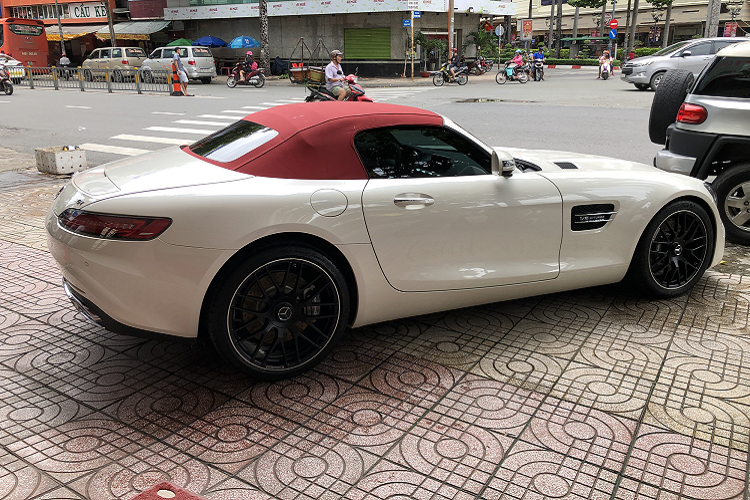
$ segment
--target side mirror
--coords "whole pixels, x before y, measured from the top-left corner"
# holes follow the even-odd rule
[[[688,57],[692,55],[692,52],[689,50],[684,50],[680,55],[680,57]]]
[[[507,152],[501,149],[493,149],[492,156],[492,174],[499,176],[508,177],[512,176],[516,167],[514,158]]]

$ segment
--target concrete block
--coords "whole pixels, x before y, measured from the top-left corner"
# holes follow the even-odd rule
[[[70,174],[87,169],[87,164],[85,150],[81,149],[65,149],[68,147],[60,146],[44,148],[37,148],[35,152],[37,168],[40,172],[55,174]]]

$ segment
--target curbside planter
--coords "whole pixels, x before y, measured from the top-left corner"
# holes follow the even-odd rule
[[[76,149],[67,150],[62,146],[53,146],[55,147],[37,148],[35,152],[37,167],[38,171],[57,175],[62,174],[70,174],[87,169],[87,164],[85,150],[76,148]]]

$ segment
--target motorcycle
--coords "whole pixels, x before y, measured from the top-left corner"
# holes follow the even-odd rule
[[[449,63],[445,63],[438,72],[433,72],[433,84],[436,86],[441,86],[446,82],[450,83],[455,82],[461,85],[465,85],[468,81],[468,66],[462,66],[455,69],[455,79],[451,74],[449,68]]]
[[[470,74],[477,76],[483,74],[491,69],[491,63],[486,60],[482,55],[477,60],[468,65],[468,70]]]
[[[353,101],[374,102],[371,98],[365,95],[365,91],[357,82],[357,78],[356,74],[348,74],[345,78],[350,90],[349,94],[343,101]],[[326,101],[336,101],[339,99],[322,85],[316,87],[308,84],[307,88],[310,92],[310,94],[305,100],[305,102]]]
[[[4,91],[6,95],[11,95],[13,92],[13,84],[10,78],[9,72],[4,64],[0,64],[0,88]]]
[[[534,81],[540,81],[544,80],[544,65],[542,60],[535,60],[533,64],[533,68],[532,72]]]
[[[510,61],[506,61],[504,68],[499,71],[496,76],[496,82],[499,84],[503,84],[507,81],[518,81],[524,85],[529,79],[529,75],[527,71],[528,68],[524,69],[526,65],[511,67]]]
[[[600,64],[600,75],[603,80],[607,80],[609,78],[611,71],[611,65],[610,61],[602,61]]]
[[[257,88],[262,88],[265,83],[264,69],[260,68],[253,70],[246,71],[244,80],[240,78],[240,72],[244,66],[244,62],[237,62],[235,65],[227,79],[226,84],[229,88],[233,88],[237,85],[251,85]]]

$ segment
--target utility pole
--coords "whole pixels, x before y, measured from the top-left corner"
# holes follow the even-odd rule
[[[414,10],[411,10],[411,43],[410,47],[411,67],[411,79],[414,80],[414,61],[415,57],[414,36]]]
[[[616,59],[616,54],[613,54],[612,50],[613,40],[614,39],[610,38],[608,46],[608,49],[613,59]],[[612,0],[612,10],[611,19],[615,19],[615,8],[617,0]]]
[[[448,58],[452,57],[453,42],[454,22],[454,4],[453,0],[448,0],[448,7],[449,10],[448,15]]]
[[[705,29],[704,37],[716,37],[718,33],[719,17],[720,16],[721,0],[709,0],[709,3],[707,9],[706,28]]]
[[[108,24],[110,35],[110,40],[112,48],[117,46],[115,33],[113,25],[112,13],[110,8],[109,1],[106,1],[106,7]]]
[[[259,22],[261,41],[261,57],[260,66],[264,68],[266,74],[270,74],[269,34],[269,30],[267,8],[267,0],[259,0]]]
[[[62,57],[66,57],[66,53],[64,40],[62,27],[60,17],[60,12],[58,2],[59,1],[55,0],[55,10],[57,18],[57,22],[59,31],[61,50]]]

